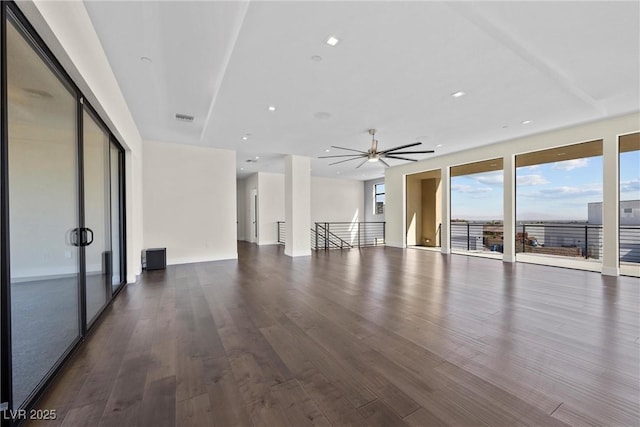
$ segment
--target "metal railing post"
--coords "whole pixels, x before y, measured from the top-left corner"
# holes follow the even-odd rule
[[[325,237],[325,250],[328,250],[330,246],[329,243],[329,223],[324,223]]]
[[[315,237],[314,235],[315,241],[315,245],[314,249],[317,250],[318,250],[318,224],[316,221],[315,226]]]
[[[585,225],[585,259],[588,259],[588,225]]]
[[[467,251],[471,250],[470,249],[470,223],[467,222]]]
[[[358,233],[358,246],[360,249],[361,243],[361,231],[360,222],[357,223]]]
[[[526,233],[526,227],[524,223],[522,226],[522,252],[525,253],[526,239],[525,237]]]
[[[384,244],[386,245],[386,220],[382,225],[383,231],[382,235]]]

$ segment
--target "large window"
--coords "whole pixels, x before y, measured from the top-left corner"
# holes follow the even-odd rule
[[[374,184],[374,214],[384,214],[385,200],[385,183]]]
[[[621,136],[619,142],[619,173],[620,185],[619,189],[620,201],[619,235],[620,267],[623,274],[626,267],[636,267],[640,261],[640,148],[640,132],[628,135]]]
[[[451,249],[457,251],[461,251],[501,257],[503,249],[503,163],[500,158],[451,167],[451,220],[450,227]]]
[[[602,140],[593,141],[534,152],[516,156],[516,252],[526,255],[588,259],[600,262],[602,258],[602,178],[603,174],[602,153]]]

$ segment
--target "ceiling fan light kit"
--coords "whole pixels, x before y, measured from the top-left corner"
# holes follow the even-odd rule
[[[385,158],[392,159],[416,162],[418,160],[397,155],[403,155],[421,154],[434,153],[434,150],[410,151],[397,151],[420,145],[423,142],[416,142],[395,147],[390,149],[378,151],[378,141],[375,139],[376,129],[369,129],[368,132],[372,137],[371,148],[367,151],[358,150],[342,147],[332,146],[332,148],[356,152],[357,154],[336,155],[328,156],[321,156],[318,158],[328,158],[349,157],[348,159],[337,161],[328,165],[333,165],[360,159],[364,160],[355,168],[359,168],[364,164],[368,162],[374,163],[378,162],[382,163],[385,167],[389,167],[388,163],[384,161]]]

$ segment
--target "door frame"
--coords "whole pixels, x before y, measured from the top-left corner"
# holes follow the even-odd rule
[[[0,104],[2,112],[0,116],[0,172],[2,180],[0,188],[0,300],[0,404],[6,402],[11,410],[23,409],[30,410],[58,372],[78,346],[99,323],[99,319],[112,302],[115,296],[125,287],[127,274],[126,251],[126,189],[125,150],[113,133],[93,107],[86,100],[83,94],[17,6],[13,1],[0,2]],[[86,260],[84,247],[80,247],[78,253],[78,310],[79,334],[60,356],[19,408],[13,406],[11,319],[10,228],[8,138],[7,38],[7,22],[10,14],[18,25],[21,33],[28,38],[32,47],[50,69],[69,90],[76,100],[77,183],[76,188],[78,199],[77,207],[78,227],[85,227],[84,197],[83,124],[82,115],[85,107],[101,127],[107,131],[109,138],[109,151],[113,145],[118,149],[119,156],[118,163],[119,184],[118,193],[120,200],[119,212],[120,274],[120,286],[110,286],[107,302],[98,313],[90,326],[86,323]],[[14,425],[19,423],[0,415],[0,423],[2,427]],[[113,212],[109,208],[109,216]]]

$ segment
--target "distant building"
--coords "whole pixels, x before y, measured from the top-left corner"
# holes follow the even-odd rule
[[[620,202],[620,226],[629,225],[640,225],[640,200],[629,200]],[[602,202],[595,202],[591,203],[588,203],[588,223],[595,225],[602,225]]]

